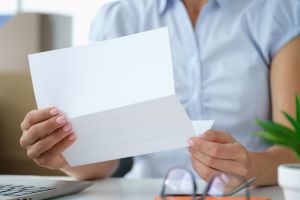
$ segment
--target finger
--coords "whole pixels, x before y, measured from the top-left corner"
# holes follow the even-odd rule
[[[196,137],[194,137],[189,140],[189,148],[195,151],[201,152],[207,155],[215,158],[224,159],[229,159],[234,160],[238,158],[238,154],[237,153],[239,149],[237,143],[220,144],[220,143],[211,142],[200,139]]]
[[[66,162],[62,156],[62,153],[75,142],[76,138],[76,135],[73,133],[71,134],[58,143],[52,148],[48,151],[44,153],[37,158],[36,159],[37,164],[41,165],[42,166],[47,166],[48,168],[55,169],[59,169],[66,163],[60,163],[56,160],[53,159],[61,156],[62,158],[61,162]]]
[[[214,176],[219,173],[221,173],[218,170],[210,168],[211,167],[206,166],[202,163],[196,159],[194,158],[192,158],[191,161],[192,161],[192,165],[194,169],[200,177],[206,181],[208,181]]]
[[[243,176],[247,173],[247,171],[246,167],[243,166],[243,164],[233,160],[219,159],[209,156],[200,152],[191,150],[190,152],[192,157],[192,158],[196,159],[205,165],[216,170],[228,173],[235,174]]]
[[[67,165],[68,165],[66,161],[61,154],[60,156],[54,157],[39,157],[35,159],[34,160],[34,161],[37,165],[41,167],[45,167],[52,170],[58,170]]]
[[[40,155],[49,150],[56,144],[58,143],[66,137],[71,134],[72,130],[71,129],[71,125],[68,124],[68,130],[66,131],[62,129],[63,128],[57,130],[46,137],[40,140],[29,147],[27,153],[29,158],[33,159],[40,156]]]
[[[20,142],[21,146],[25,147],[25,148],[33,144],[38,140],[45,137],[49,134],[62,127],[63,127],[63,129],[68,131],[70,130],[66,130],[69,128],[68,125],[67,121],[65,117],[61,115],[57,115],[59,116],[55,116],[45,121],[38,123],[34,125],[28,130],[24,132],[20,140]]]
[[[224,132],[213,130],[209,130],[204,133],[204,134],[200,136],[201,139],[212,142],[221,143],[223,144],[228,143],[233,143],[237,141],[229,134]]]
[[[60,114],[60,111],[56,108],[54,107],[50,107],[48,108],[36,110],[33,110],[26,115],[25,118],[21,124],[21,127],[22,131],[26,131],[27,130],[32,126],[37,123],[44,121],[52,117]]]

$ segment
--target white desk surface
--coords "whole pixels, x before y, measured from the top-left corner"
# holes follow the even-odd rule
[[[152,200],[160,192],[162,184],[162,179],[123,179],[114,178],[110,179],[95,181],[93,185],[85,190],[79,193],[73,195],[57,198],[59,200],[96,200]],[[279,186],[270,187],[256,188],[251,190],[251,195],[259,197],[267,197],[273,200],[282,200],[284,199],[282,191]],[[7,179],[23,179],[27,177],[33,177],[31,176],[4,176],[0,176],[0,180]],[[70,178],[62,177],[51,177],[50,179],[70,180]],[[204,185],[199,185],[200,189]],[[48,177],[40,177],[43,178],[50,178]]]

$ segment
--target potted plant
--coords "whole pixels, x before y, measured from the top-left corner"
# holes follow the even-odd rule
[[[281,145],[289,148],[294,151],[300,160],[300,99],[296,94],[296,117],[294,118],[284,111],[283,114],[290,123],[292,128],[290,128],[279,123],[269,121],[257,120],[258,124],[263,130],[254,134],[260,137],[273,144]],[[278,169],[278,181],[279,185],[283,188],[284,194],[286,200],[300,200],[300,163],[296,164],[285,164],[281,165]]]

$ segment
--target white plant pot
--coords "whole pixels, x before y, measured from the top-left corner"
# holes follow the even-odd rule
[[[278,169],[278,182],[282,189],[283,189],[285,200],[300,200],[300,163],[298,164],[288,164],[280,165]]]

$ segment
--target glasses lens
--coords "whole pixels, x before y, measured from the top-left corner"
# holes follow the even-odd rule
[[[168,174],[165,181],[165,194],[168,195],[174,195],[178,194],[183,195],[192,195],[194,192],[195,187],[194,184],[192,174],[188,171],[184,169],[183,169],[178,168],[171,170]]]
[[[244,189],[247,189],[245,184],[246,182],[243,178],[235,176],[228,174],[221,173],[213,178],[212,179],[210,182],[206,192],[207,195],[212,196],[229,196],[234,194]],[[245,193],[242,193],[242,196],[245,196]]]

